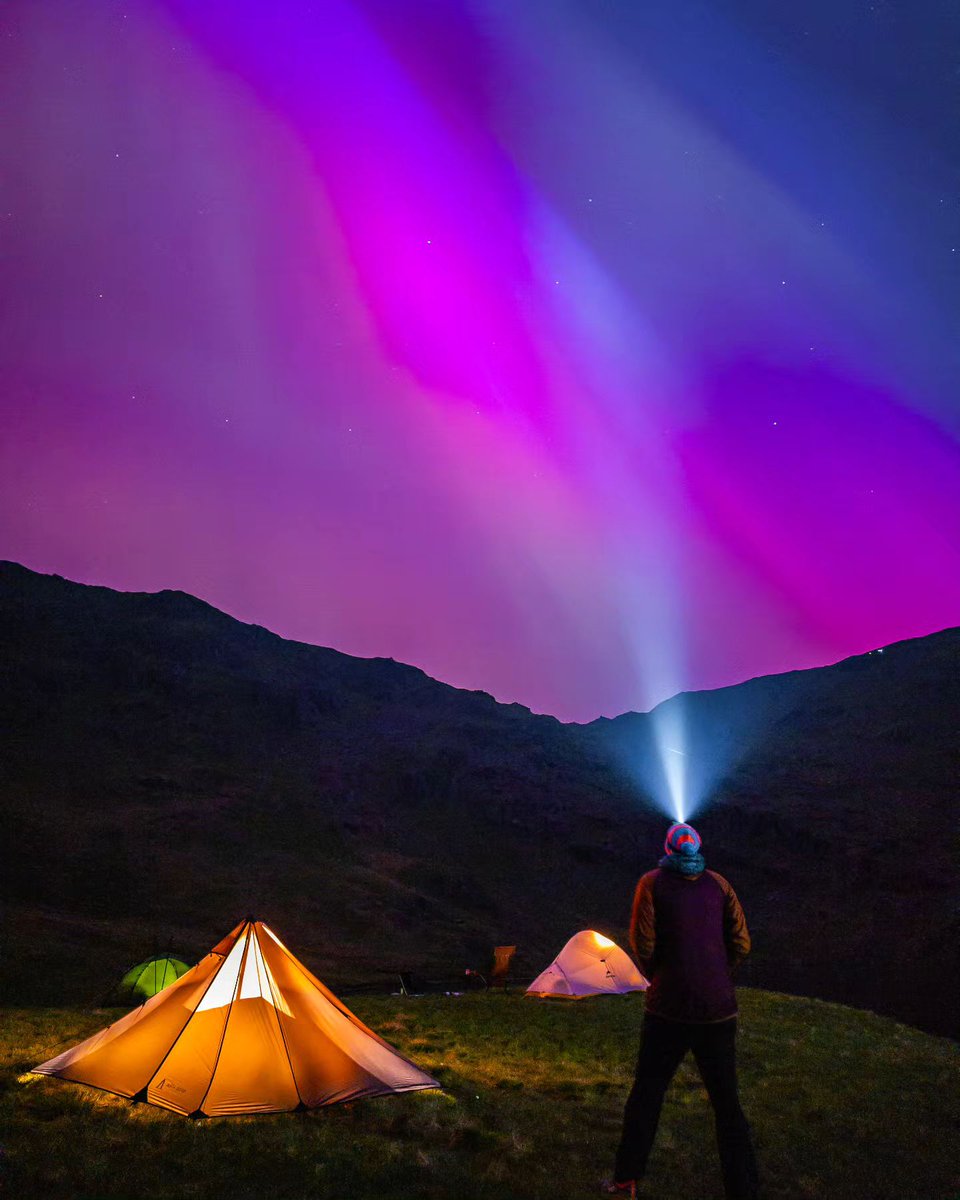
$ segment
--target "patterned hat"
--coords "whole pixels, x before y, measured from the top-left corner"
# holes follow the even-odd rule
[[[671,826],[667,833],[664,845],[664,849],[667,855],[696,855],[701,850],[701,837],[693,827],[685,823],[678,823]]]

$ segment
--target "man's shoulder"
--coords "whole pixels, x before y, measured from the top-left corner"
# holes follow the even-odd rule
[[[640,877],[637,883],[635,891],[639,894],[645,891],[652,891],[654,884],[662,872],[659,867],[647,872]]]
[[[704,871],[704,875],[712,878],[719,887],[726,893],[734,894],[734,889],[727,879],[717,872],[708,869]]]

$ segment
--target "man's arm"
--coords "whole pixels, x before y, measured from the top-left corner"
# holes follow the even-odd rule
[[[721,886],[724,893],[724,938],[731,972],[749,955],[751,948],[751,940],[742,908],[732,886],[722,876],[709,872]]]
[[[653,899],[653,871],[643,876],[637,884],[633,902],[630,929],[630,943],[643,975],[649,978],[656,945],[655,914]]]

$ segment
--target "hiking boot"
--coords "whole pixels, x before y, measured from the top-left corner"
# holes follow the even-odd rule
[[[601,1181],[600,1186],[600,1194],[608,1196],[618,1196],[628,1200],[637,1200],[637,1184],[636,1180],[626,1181],[619,1181],[609,1178]]]

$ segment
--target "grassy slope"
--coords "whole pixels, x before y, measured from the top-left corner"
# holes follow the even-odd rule
[[[307,1114],[194,1122],[71,1084],[23,1074],[30,1066],[106,1024],[103,1011],[7,1010],[0,1031],[0,1128],[5,1129],[0,1190],[6,1196],[62,1198],[245,1197],[478,1198],[590,1196],[613,1155],[642,1013],[640,996],[569,1003],[529,1001],[516,994],[454,997],[361,997],[352,1002],[357,1014],[442,1081],[447,1091],[368,1101]],[[815,1001],[743,989],[740,1070],[743,1103],[754,1128],[767,1200],[828,1197],[832,1200],[949,1200],[960,1196],[960,1170],[955,1152],[960,1108],[960,1052],[955,1045],[864,1012]],[[692,1064],[686,1062],[669,1091],[648,1178],[649,1196],[719,1199],[722,1195],[708,1103]]]

